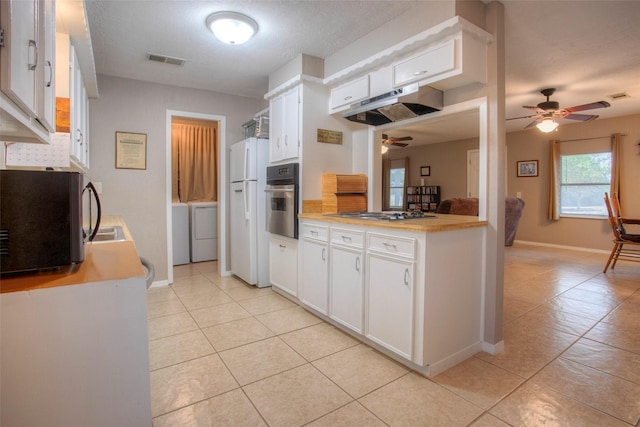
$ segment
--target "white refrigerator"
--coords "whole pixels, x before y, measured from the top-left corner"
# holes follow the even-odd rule
[[[250,138],[231,145],[230,153],[230,247],[231,255],[230,260],[231,272],[249,284],[261,287],[270,286],[269,276],[268,247],[268,234],[266,230],[266,205],[264,188],[266,181],[266,169],[268,161],[269,143],[267,139]]]

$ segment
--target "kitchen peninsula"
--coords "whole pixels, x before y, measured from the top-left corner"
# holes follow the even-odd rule
[[[48,273],[1,278],[0,289],[2,349],[1,354],[2,409],[0,425],[85,425],[100,426],[151,425],[151,417],[147,328],[146,287],[143,270],[136,248],[124,223],[116,218],[106,218],[105,224],[122,226],[126,240],[85,243],[85,260],[75,273],[63,274]]]
[[[312,213],[299,214],[301,225],[302,255],[298,299],[305,307],[339,327],[424,375],[432,377],[483,349],[483,296],[482,250],[487,222],[477,217],[433,214],[428,217],[403,220],[384,220]]]

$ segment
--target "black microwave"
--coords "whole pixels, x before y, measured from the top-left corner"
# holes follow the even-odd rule
[[[78,172],[14,170],[0,170],[0,275],[7,275],[48,271],[67,273],[76,271],[84,259],[84,242],[92,239],[99,226],[100,210],[99,198],[91,183],[84,185],[84,175]],[[91,212],[93,196],[97,210],[95,218],[95,227],[90,229],[90,235],[86,237],[83,227],[83,195],[86,188],[88,196],[88,211]]]

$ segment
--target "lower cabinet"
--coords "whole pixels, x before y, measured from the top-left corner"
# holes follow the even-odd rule
[[[368,310],[366,336],[381,345],[408,359],[412,359],[413,324],[414,262],[373,253],[369,253],[367,261],[368,282],[367,305]]]
[[[270,239],[269,248],[269,256],[270,280],[272,285],[296,297],[298,296],[298,267],[298,240],[282,237],[277,237],[272,235]]]
[[[303,242],[303,252],[302,269],[303,269],[300,300],[305,304],[323,314],[328,315],[328,293],[329,249],[326,242],[305,238]]]
[[[364,303],[364,252],[361,250],[331,245],[330,306],[330,318],[359,333],[363,333]]]

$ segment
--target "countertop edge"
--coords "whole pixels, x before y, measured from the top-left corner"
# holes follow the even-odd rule
[[[479,220],[478,217],[472,216],[441,214],[428,214],[436,216],[433,218],[404,220],[391,222],[387,221],[381,221],[353,218],[344,218],[315,213],[302,213],[297,216],[301,219],[331,222],[337,223],[390,229],[423,232],[439,232],[481,227],[488,226],[488,221],[484,220]]]

